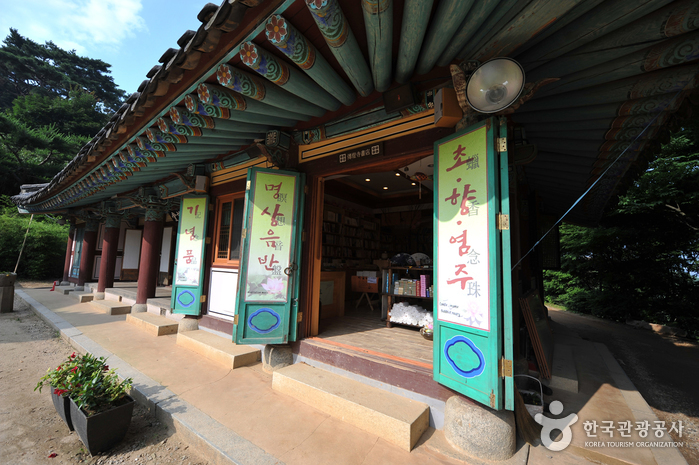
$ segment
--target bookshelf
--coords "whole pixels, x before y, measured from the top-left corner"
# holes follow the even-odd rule
[[[322,244],[323,264],[331,264],[334,260],[339,259],[343,262],[369,263],[380,256],[380,244],[379,221],[372,216],[351,211],[326,204],[324,208]]]

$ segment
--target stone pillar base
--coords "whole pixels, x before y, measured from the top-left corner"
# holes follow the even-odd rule
[[[293,364],[293,356],[290,345],[279,345],[267,344],[264,348],[262,359],[263,370],[268,373],[272,373],[276,370]]]
[[[131,309],[131,313],[143,313],[147,312],[147,304],[134,304]]]
[[[179,320],[178,332],[182,332],[198,330],[198,326],[199,320],[197,317],[188,315]]]
[[[472,457],[484,460],[497,461],[507,460],[513,456],[516,450],[516,431],[514,413],[506,410],[496,411],[480,405],[472,403],[460,396],[453,396],[448,399],[445,406],[444,435],[448,442],[455,448]]]
[[[60,284],[60,286],[67,286],[72,284],[68,281],[61,281]]]
[[[103,292],[93,292],[93,300],[104,300],[105,298],[105,293]]]

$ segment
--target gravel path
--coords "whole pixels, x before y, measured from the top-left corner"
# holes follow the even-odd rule
[[[28,305],[16,298],[14,312],[0,315],[0,431],[0,464],[73,464],[77,463],[96,464],[203,464],[207,463],[175,433],[149,415],[144,407],[137,405],[126,439],[111,450],[92,457],[87,452],[75,432],[71,432],[58,416],[46,389],[41,393],[33,391],[39,378],[51,367],[55,367],[72,353],[73,349],[59,337],[57,333],[36,316]],[[47,283],[23,283],[23,287],[45,287]]]

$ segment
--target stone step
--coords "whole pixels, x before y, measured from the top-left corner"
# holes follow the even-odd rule
[[[409,399],[302,363],[298,363],[276,370],[273,375],[273,389],[302,401],[330,415],[386,440],[409,452],[429,426],[429,405]]]
[[[251,364],[259,361],[261,357],[260,350],[244,345],[237,345],[230,339],[222,337],[204,330],[195,330],[191,331],[181,332],[177,334],[177,344],[201,355],[228,368],[233,369]]]
[[[110,315],[114,315],[129,314],[131,311],[131,305],[112,300],[95,300],[91,301],[92,305]]]
[[[64,295],[68,295],[72,292],[77,291],[82,291],[84,290],[83,286],[78,286],[68,285],[66,286],[57,286],[54,290]]]
[[[70,294],[70,295],[76,298],[80,303],[89,302],[93,300],[95,295],[91,292],[83,291],[75,291]]]
[[[541,380],[552,389],[560,389],[576,393],[578,392],[578,378],[577,369],[573,353],[573,347],[570,345],[555,343],[554,346],[552,366],[552,376],[550,380]]]
[[[177,322],[162,316],[156,315],[146,312],[140,313],[131,313],[127,315],[126,321],[155,336],[159,336],[177,333],[179,324]]]

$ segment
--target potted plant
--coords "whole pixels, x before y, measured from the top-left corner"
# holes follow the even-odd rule
[[[52,400],[54,406],[61,419],[65,422],[71,432],[74,430],[70,415],[70,403],[68,395],[70,388],[69,375],[75,366],[76,362],[76,355],[75,352],[56,368],[50,368],[44,376],[39,381],[34,391],[38,389],[40,393],[44,386],[49,386]]]
[[[93,455],[111,448],[123,439],[130,424],[135,402],[127,393],[133,384],[131,378],[120,381],[114,370],[109,368],[104,357],[96,357],[89,353],[82,356],[71,355],[68,361],[58,367],[56,376],[49,372],[36,387],[40,389],[44,383],[56,382],[60,384],[52,391],[52,395],[67,396],[69,404],[67,418],[89,452]]]

